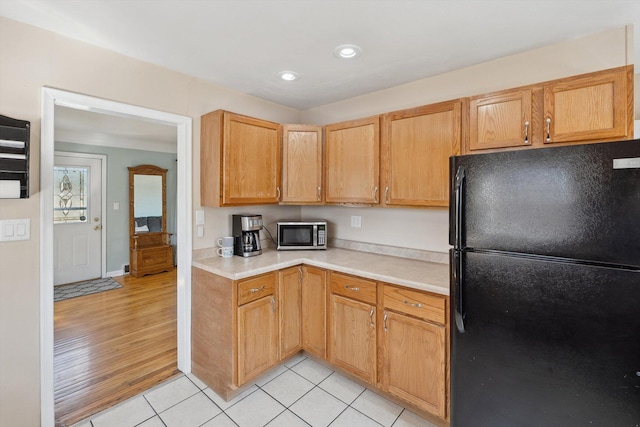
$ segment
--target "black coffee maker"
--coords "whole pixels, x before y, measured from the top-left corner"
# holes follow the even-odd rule
[[[234,238],[234,254],[239,256],[246,257],[260,255],[262,251],[260,240],[259,230],[263,228],[262,215],[247,215],[249,214],[237,215],[233,214],[232,217],[232,234]]]

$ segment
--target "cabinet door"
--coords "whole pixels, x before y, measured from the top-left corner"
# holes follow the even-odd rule
[[[275,297],[270,295],[238,307],[237,319],[238,323],[237,336],[237,384],[241,385],[278,363],[278,326]]]
[[[302,321],[302,337],[304,350],[324,359],[326,355],[326,274],[325,270],[304,266],[303,271],[302,302],[302,311],[304,314]]]
[[[337,366],[346,370],[372,384],[376,384],[376,356],[375,307],[369,304],[356,301],[338,295],[330,294],[330,310],[329,361]]]
[[[469,107],[469,147],[470,151],[497,148],[526,146],[532,143],[532,90],[521,90],[512,92],[484,95],[470,98]]]
[[[628,81],[628,68],[623,68],[594,73],[581,77],[560,80],[544,86],[544,143],[554,143],[593,140],[606,140],[625,139],[632,136],[632,96]]]
[[[449,198],[449,157],[460,153],[461,129],[461,101],[438,104],[384,115],[384,132],[382,144],[382,162],[385,179],[383,199],[385,205],[414,206],[448,206]]]
[[[222,205],[259,204],[278,203],[280,195],[280,125],[274,123],[226,112],[224,116],[224,142],[222,150]]]
[[[323,162],[322,127],[318,126],[292,125],[283,125],[282,182],[282,203],[309,204],[322,204],[322,186]]]
[[[325,127],[325,199],[327,203],[356,203],[379,204],[379,157],[380,153],[379,116],[376,117],[330,125]]]
[[[384,390],[421,408],[441,418],[445,418],[446,406],[446,351],[445,330],[444,326],[437,326],[427,322],[391,312],[385,310],[382,331],[382,361],[381,384]]]
[[[302,318],[301,313],[302,267],[295,267],[278,271],[279,283],[278,293],[279,309],[280,361],[281,360],[297,352],[302,348],[301,337],[301,322]]]

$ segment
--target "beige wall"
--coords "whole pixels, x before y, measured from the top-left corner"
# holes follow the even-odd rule
[[[631,64],[633,35],[631,26],[592,35],[563,43],[507,57],[448,73],[309,110],[302,112],[302,120],[306,123],[324,124],[359,118],[391,111],[469,96],[610,68]],[[302,207],[302,215],[306,218],[319,217],[327,219],[333,226],[329,235],[337,238],[443,252],[448,250],[448,210],[439,208],[427,209],[407,209]],[[362,217],[362,228],[351,228],[349,218],[352,214]],[[636,74],[636,115],[640,114],[640,83]]]
[[[40,417],[39,338],[39,166],[40,88],[48,86],[188,116],[194,119],[193,151],[194,155],[194,208],[199,209],[199,116],[206,112],[221,108],[282,123],[329,123],[499,89],[626,64],[624,30],[611,31],[560,45],[499,60],[304,112],[293,110],[171,71],[0,17],[0,114],[32,121],[31,197],[27,200],[0,200],[0,219],[30,218],[32,239],[22,242],[0,243],[0,425],[16,427],[38,426]],[[230,233],[230,213],[251,212],[263,213],[267,225],[280,218],[301,215],[326,217],[336,225],[332,237],[441,251],[446,251],[447,215],[445,209],[426,209],[422,210],[316,207],[318,208],[274,207],[205,209],[207,220],[204,239],[194,238],[194,249],[210,247],[217,237]],[[362,215],[362,229],[353,229],[348,226],[349,215]],[[417,229],[413,226],[417,221],[421,224]]]
[[[29,218],[31,222],[31,239],[23,242],[0,242],[0,426],[31,427],[39,425],[40,417],[39,336],[39,232],[39,168],[41,88],[47,86],[188,116],[194,119],[193,151],[195,155],[194,168],[194,206],[199,206],[199,116],[204,113],[221,108],[278,122],[300,122],[300,112],[287,108],[171,71],[0,17],[0,114],[32,122],[30,196],[27,200],[0,200],[0,219]],[[214,232],[207,229],[208,234],[205,239],[194,238],[194,246],[211,246]],[[207,215],[212,221],[216,215]]]

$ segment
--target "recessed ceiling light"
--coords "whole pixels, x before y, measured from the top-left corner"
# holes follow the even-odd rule
[[[281,71],[278,75],[279,78],[285,81],[293,81],[298,79],[299,75],[296,73],[292,71]]]
[[[362,54],[362,50],[359,46],[351,44],[345,44],[336,47],[333,52],[336,57],[340,59],[352,59],[357,57]]]

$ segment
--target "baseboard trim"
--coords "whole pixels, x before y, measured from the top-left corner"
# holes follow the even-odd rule
[[[125,275],[125,274],[124,270],[116,270],[114,271],[106,272],[106,277],[114,277],[121,276]]]

